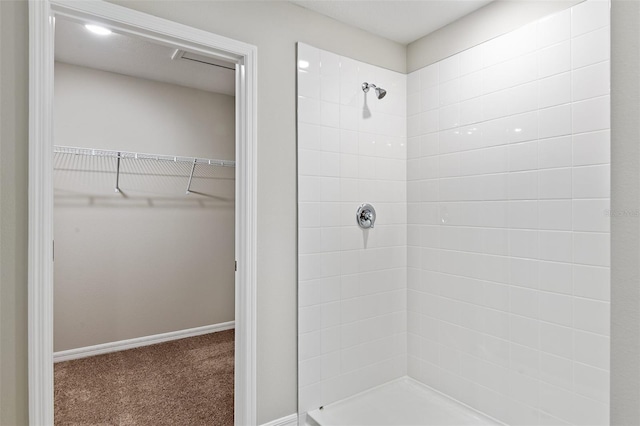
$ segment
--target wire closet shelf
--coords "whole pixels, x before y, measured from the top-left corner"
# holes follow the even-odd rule
[[[64,146],[55,145],[53,150],[54,154],[60,154],[109,158],[116,160],[116,173],[115,192],[121,192],[119,185],[120,175],[120,166],[121,160],[153,160],[159,162],[182,163],[186,163],[191,165],[186,191],[186,195],[190,193],[191,184],[194,176],[196,165],[226,167],[235,167],[236,163],[230,160],[212,159],[194,157],[178,156],[131,152],[127,151],[87,148]]]
[[[59,154],[69,154],[91,156],[97,156],[127,159],[140,159],[188,163],[193,164],[198,164],[228,167],[235,167],[235,161],[227,160],[213,159],[179,156],[153,154],[122,151],[87,148],[64,146],[55,145],[54,148],[54,153]]]

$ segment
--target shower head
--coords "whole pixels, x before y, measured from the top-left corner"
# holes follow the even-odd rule
[[[375,90],[376,95],[378,99],[381,99],[385,97],[387,93],[386,90],[378,87],[374,84],[369,84],[371,83],[364,82],[362,85],[362,90],[366,93],[368,92],[370,88],[374,88]]]

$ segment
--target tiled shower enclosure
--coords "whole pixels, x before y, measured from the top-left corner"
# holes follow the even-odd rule
[[[298,46],[299,313],[299,412],[304,413],[406,375],[507,424],[608,424],[609,399],[609,2],[590,0],[406,75],[396,73],[302,44]],[[362,231],[355,222],[356,208],[366,201],[378,210],[375,228]],[[364,81],[388,90],[383,100],[360,89]]]
[[[335,401],[406,374],[407,352],[406,337],[407,218],[406,155],[406,76],[300,44],[298,48],[299,214],[299,260],[300,406],[306,410],[323,405],[323,401]],[[373,203],[381,220],[370,231],[362,231],[356,224],[356,208],[364,201]],[[387,88],[387,96],[379,101],[371,90],[365,97],[360,85],[365,81]]]

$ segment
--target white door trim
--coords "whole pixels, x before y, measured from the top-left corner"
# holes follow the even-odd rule
[[[53,425],[54,406],[53,391],[53,170],[52,136],[54,71],[54,28],[56,15],[71,19],[96,22],[127,33],[198,53],[227,58],[237,63],[236,103],[236,257],[238,264],[236,283],[235,425],[256,425],[256,277],[257,139],[257,48],[251,45],[102,1],[33,0],[29,2],[29,206],[28,320],[29,324],[29,421],[31,425]]]

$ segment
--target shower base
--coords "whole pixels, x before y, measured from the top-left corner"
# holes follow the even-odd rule
[[[349,398],[326,406],[307,413],[307,426],[354,426],[365,425],[369,426],[418,425],[454,425],[458,426],[467,425],[501,425],[503,424],[487,417],[476,411],[431,389],[408,377],[404,377],[364,392]]]

